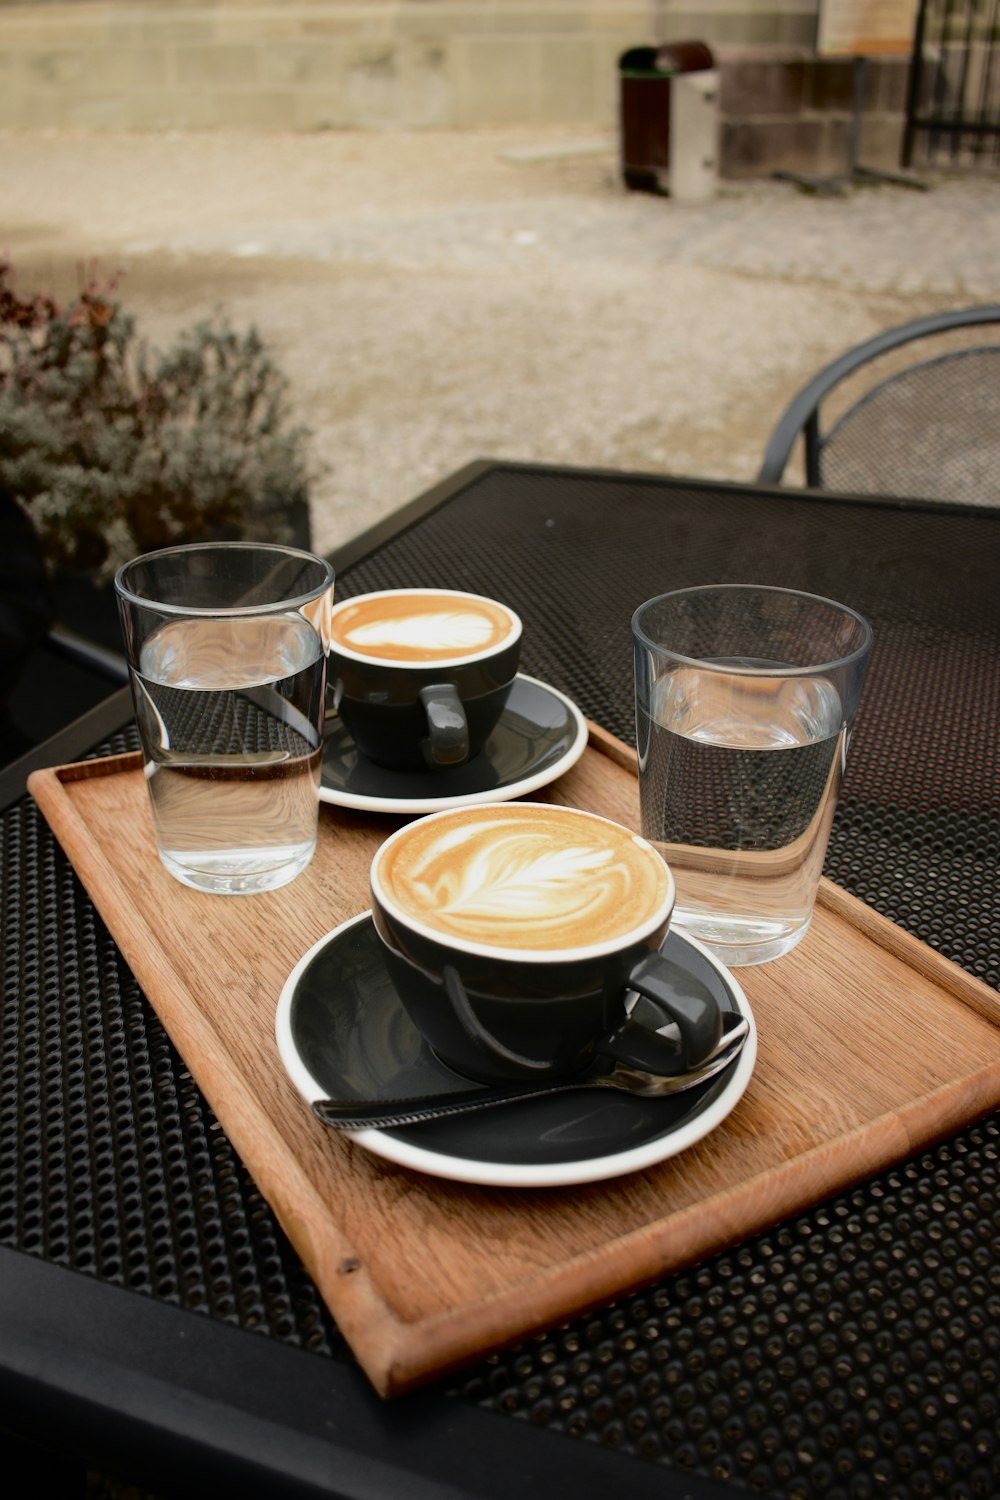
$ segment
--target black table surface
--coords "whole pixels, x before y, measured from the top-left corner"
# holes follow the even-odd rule
[[[1,774],[4,986],[0,1036],[0,1427],[47,1465],[81,1456],[163,1496],[240,1485],[245,1495],[353,1497],[562,1495],[864,1497],[937,1500],[1000,1496],[1000,1114],[980,1119],[896,1167],[710,1258],[388,1404],[374,1396],[281,1228],[222,1132],[24,787],[28,769],[136,745],[126,690]],[[990,985],[1000,984],[998,727],[1000,723],[1000,509],[830,496],[764,487],[483,461],[471,465],[335,555],[339,595],[426,583],[490,593],[514,605],[526,623],[522,669],[567,691],[588,716],[633,744],[630,614],[645,598],[702,582],[753,581],[805,589],[851,604],[872,619],[876,640],[826,864],[827,875]]]

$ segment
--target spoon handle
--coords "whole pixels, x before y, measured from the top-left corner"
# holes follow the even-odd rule
[[[481,1086],[474,1089],[403,1098],[366,1101],[318,1099],[312,1102],[311,1110],[327,1126],[346,1131],[368,1128],[395,1128],[483,1110],[510,1102],[520,1102],[579,1089],[617,1088],[634,1095],[650,1097],[680,1092],[705,1082],[732,1062],[740,1050],[748,1028],[743,1018],[737,1018],[733,1029],[724,1036],[716,1053],[689,1073],[655,1079],[618,1069],[587,1078],[578,1078],[534,1086],[492,1087]]]
[[[521,1086],[508,1089],[480,1087],[473,1091],[456,1091],[450,1094],[436,1094],[370,1102],[321,1099],[312,1102],[312,1112],[324,1123],[340,1130],[355,1130],[365,1128],[394,1128],[481,1110],[509,1102],[527,1100],[595,1084],[577,1080],[572,1082],[540,1085],[534,1088]]]

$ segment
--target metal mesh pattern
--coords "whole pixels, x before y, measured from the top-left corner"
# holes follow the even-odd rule
[[[995,573],[1000,515],[897,509],[694,487],[673,489],[527,470],[489,472],[451,503],[339,578],[340,597],[377,587],[431,583],[492,593],[512,603],[526,621],[524,670],[557,685],[620,737],[633,740],[630,611],[652,594],[698,582],[758,581],[826,591],[871,617],[877,641],[827,865],[831,877],[992,984],[1000,978],[996,766],[998,606]],[[993,1498],[1000,1492],[1000,1258],[997,1253],[1000,1116],[967,1128],[938,1148],[689,1271],[476,1366],[441,1386],[454,1398],[773,1496]],[[351,1358],[317,1293],[139,990],[32,801],[25,796],[2,817],[4,1001],[0,1027],[0,1242],[89,1275],[333,1358]],[[100,753],[137,743],[131,729]]]
[[[951,1144],[662,1285],[486,1362],[466,1382],[463,1394],[511,1415],[744,1486],[753,1493],[813,1500],[819,1496],[979,1497],[994,1500],[1000,1489],[998,1446],[1000,1281],[996,1265],[997,1190],[1000,1185],[1000,1126],[995,1119],[969,1130]],[[971,1206],[977,1185],[988,1201]]]
[[[950,353],[885,379],[838,420],[823,442],[820,453],[820,483],[824,488],[845,493],[876,493],[977,503],[1000,503],[1000,426],[996,420],[1000,394],[1000,346]]]
[[[114,1284],[327,1353],[347,1351],[318,1294],[142,993],[34,803],[27,796],[4,813],[0,834],[5,885],[2,912],[4,1000],[0,1026],[0,1242]],[[107,754],[137,748],[138,738],[131,729],[100,750]]]

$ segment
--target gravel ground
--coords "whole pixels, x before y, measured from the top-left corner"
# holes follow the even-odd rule
[[[489,456],[747,479],[755,473],[769,432],[794,390],[826,360],[882,328],[929,311],[1000,299],[1000,176],[928,177],[928,193],[884,185],[858,187],[841,197],[815,196],[776,180],[724,184],[713,202],[696,206],[625,191],[618,178],[615,141],[580,133],[507,130],[469,133],[327,133],[308,136],[0,134],[0,251],[14,262],[21,287],[70,295],[86,272],[120,273],[119,293],[152,345],[166,343],[179,328],[222,307],[237,326],[256,323],[291,381],[295,413],[313,432],[313,453],[325,470],[312,495],[314,546],[327,551],[470,459]]]

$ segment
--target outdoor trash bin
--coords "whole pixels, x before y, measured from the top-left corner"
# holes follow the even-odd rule
[[[671,99],[671,79],[681,74],[711,70],[716,66],[709,46],[699,41],[684,41],[655,47],[645,46],[629,48],[619,58],[620,92],[620,149],[622,177],[628,189],[654,192],[669,192]]]

